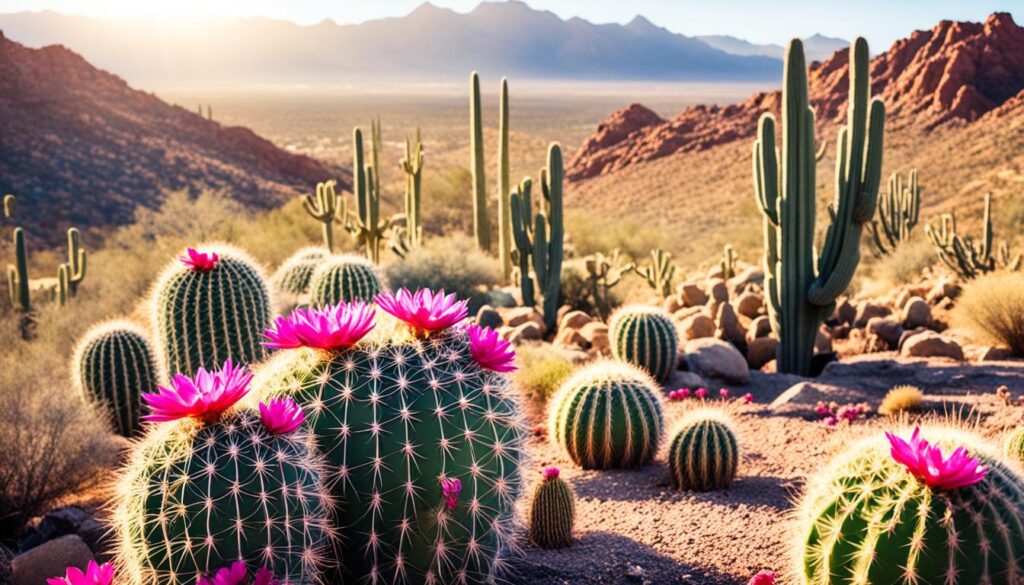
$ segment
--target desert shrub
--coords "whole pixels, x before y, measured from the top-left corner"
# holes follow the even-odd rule
[[[880,258],[865,254],[862,260],[864,264],[862,274],[868,277],[860,284],[862,294],[886,293],[894,287],[919,281],[926,269],[932,267],[937,260],[935,249],[928,240],[915,234],[909,241],[901,244],[896,253]]]
[[[970,330],[982,341],[1009,348],[1017,356],[1024,356],[1024,273],[995,272],[968,282],[954,310],[954,322]]]
[[[473,230],[471,206],[472,178],[468,168],[460,167],[444,173],[426,173],[422,187],[422,197],[424,204],[421,211],[423,227],[428,239],[432,236],[459,233],[469,233]],[[496,217],[496,211],[490,211],[494,198],[488,197],[489,215],[493,223]]]
[[[573,362],[566,356],[548,347],[542,346],[524,345],[516,348],[516,365],[518,369],[513,376],[513,384],[523,396],[540,403],[546,403],[548,399],[571,374],[575,368]]]
[[[611,250],[619,249],[621,253],[630,258],[645,260],[649,258],[650,251],[655,248],[674,249],[665,230],[646,229],[635,221],[619,219],[610,222],[606,217],[582,211],[575,210],[566,213],[566,232],[571,242],[575,257],[579,258],[598,252],[606,253]]]
[[[460,298],[469,298],[471,315],[489,300],[485,292],[500,283],[500,269],[495,259],[480,251],[472,239],[462,234],[443,238],[430,238],[423,247],[414,250],[404,259],[398,259],[386,266],[385,270],[387,282],[392,289],[406,288],[413,290],[420,288],[442,289],[450,293],[455,292]]]
[[[566,262],[563,266],[562,275],[562,304],[594,316],[599,316],[599,311],[595,305],[583,259],[578,258]],[[612,287],[609,293],[609,309],[613,310],[622,304],[621,300],[616,292],[617,287]],[[622,282],[634,276],[625,273],[622,277]]]
[[[878,413],[885,416],[891,416],[899,414],[903,412],[913,412],[921,410],[924,399],[924,394],[918,387],[907,385],[902,385],[891,388],[883,399],[878,409]]]

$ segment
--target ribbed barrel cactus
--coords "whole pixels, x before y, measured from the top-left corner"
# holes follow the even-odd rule
[[[617,359],[631,363],[647,371],[658,381],[667,380],[676,369],[678,350],[678,338],[674,323],[668,313],[659,308],[646,306],[634,305],[621,308],[613,315],[609,324],[609,332],[612,354]]]
[[[549,405],[549,438],[564,449],[567,454],[576,464],[588,469],[632,468],[649,464],[657,452],[662,437],[664,424],[663,406],[655,383],[647,373],[627,363],[608,360],[601,360],[584,367],[564,382]]]
[[[311,278],[313,274],[323,261],[330,257],[330,252],[325,248],[317,246],[312,246],[298,250],[282,263],[275,272],[271,280],[274,287],[279,296],[286,296],[293,299],[309,293]]]
[[[690,413],[682,420],[670,441],[668,460],[671,479],[676,488],[699,491],[707,491],[728,488],[736,477],[739,461],[739,447],[735,432],[724,415],[715,411],[699,410]]]
[[[413,295],[404,290],[377,296],[377,309],[395,316],[390,319],[361,302],[295,312],[278,320],[267,334],[270,346],[281,350],[266,366],[255,383],[263,396],[289,395],[307,410],[307,424],[328,461],[337,508],[333,525],[348,545],[337,549],[338,573],[328,581],[362,583],[489,583],[498,579],[512,550],[515,504],[522,485],[520,470],[525,435],[516,401],[502,372],[511,370],[514,355],[507,343],[490,330],[460,325],[467,316],[466,302],[455,302],[454,296],[420,291]],[[363,339],[375,327],[372,338]]]
[[[131,437],[141,429],[140,410],[141,401],[140,394],[155,392],[160,378],[157,367],[155,355],[145,331],[134,323],[123,320],[112,320],[93,326],[81,339],[76,346],[71,367],[73,383],[87,402],[94,405],[107,415],[114,430],[122,436]]]
[[[368,302],[384,290],[383,278],[376,266],[368,260],[361,257],[350,255],[335,255],[321,262],[310,279],[310,304],[317,307],[324,307],[343,302],[361,301]]]
[[[164,371],[168,375],[175,373],[192,374],[200,368],[213,369],[229,358],[243,364],[255,362],[267,355],[260,336],[271,320],[271,299],[261,268],[242,250],[223,244],[208,244],[197,250],[191,249],[165,269],[155,285],[151,307],[152,330]]]
[[[1008,459],[1024,464],[1024,425],[1020,425],[1008,433],[1005,444],[1005,454]]]
[[[852,446],[809,484],[800,512],[802,531],[797,550],[797,573],[806,585],[959,585],[1020,583],[1024,575],[1024,480],[997,458],[977,436],[950,427],[932,426],[885,436],[875,435]]]
[[[544,469],[544,477],[535,487],[530,506],[529,531],[531,540],[539,547],[547,549],[565,548],[571,546],[575,512],[575,495],[567,482],[560,478],[560,471],[556,466]]]
[[[330,498],[322,483],[324,471],[310,435],[302,429],[303,413],[293,402],[280,400],[261,403],[258,410],[234,406],[247,392],[250,374],[228,362],[216,373],[201,368],[194,379],[176,375],[173,387],[160,387],[159,393],[143,395],[152,412],[144,418],[154,423],[134,449],[118,484],[113,522],[118,544],[119,578],[129,585],[192,585],[201,577],[239,560],[268,569],[284,583],[304,584],[320,582],[320,568],[331,545],[329,518]]]

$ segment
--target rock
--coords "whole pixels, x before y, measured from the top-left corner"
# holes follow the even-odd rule
[[[905,305],[907,301],[912,297],[911,292],[907,288],[903,288],[898,293],[894,302],[894,306],[899,309],[902,309]]]
[[[685,307],[684,304],[678,295],[670,295],[662,301],[662,306],[665,311],[671,314]]]
[[[676,388],[688,388],[695,389],[708,386],[707,382],[698,374],[694,372],[684,371],[676,371],[670,378],[666,386],[672,385]]]
[[[13,582],[12,563],[15,556],[14,552],[2,544],[0,544],[0,585],[9,585]]]
[[[925,330],[905,340],[901,348],[901,355],[913,357],[945,357],[960,361],[964,359],[963,351],[960,345],[955,341],[930,330]]]
[[[865,327],[870,319],[874,317],[885,317],[891,314],[891,310],[887,306],[880,305],[865,301],[860,304],[857,309],[856,315],[853,321],[853,326],[862,328]]]
[[[927,330],[926,329],[918,327],[920,328],[908,329],[904,330],[900,337],[898,342],[897,349],[901,349],[906,341],[910,338]]]
[[[802,381],[791,386],[776,398],[768,407],[773,410],[785,410],[795,412],[805,412],[810,410],[819,402],[857,403],[865,400],[865,395],[855,390],[843,387],[815,382]]]
[[[725,302],[720,304],[716,318],[716,336],[719,338],[741,346],[745,345],[745,337],[734,308],[730,303]]]
[[[107,541],[109,533],[96,519],[92,512],[80,506],[66,506],[47,513],[41,518],[33,530],[21,540],[20,552],[25,552],[46,542],[70,534],[78,535],[89,548],[97,554],[109,548]]]
[[[571,306],[567,305],[561,305],[556,312],[556,321],[555,319],[556,324],[561,322],[564,316],[568,313],[573,310]]]
[[[748,366],[751,370],[759,370],[769,362],[776,359],[779,342],[777,339],[770,337],[760,337],[749,341],[747,347],[747,353],[746,358]]]
[[[485,305],[481,307],[476,316],[476,323],[482,327],[489,327],[493,329],[498,329],[505,323],[499,312],[489,305]]]
[[[67,567],[73,566],[84,570],[94,557],[88,546],[76,535],[68,535],[48,541],[16,557],[12,563],[13,585],[44,585],[48,578],[65,575]]]
[[[760,314],[763,304],[763,300],[760,295],[748,292],[740,295],[736,302],[736,311],[740,314],[753,319],[757,318]]]
[[[832,351],[832,340],[829,331],[823,323],[819,327],[814,344],[814,353],[827,353]]]
[[[681,322],[693,315],[700,314],[704,312],[704,307],[700,306],[694,307],[686,307],[681,309],[677,311],[673,314],[673,318],[677,321]]]
[[[856,317],[857,310],[850,302],[848,298],[844,298],[837,305],[831,320],[840,323],[853,324]]]
[[[914,296],[909,298],[903,306],[902,315],[902,321],[905,327],[910,328],[923,327],[927,327],[931,321],[931,307],[923,298]]]
[[[728,288],[723,280],[719,279],[711,279],[707,281],[706,288],[705,289],[710,299],[712,299],[718,303],[723,303],[728,302],[729,298]]]
[[[873,317],[867,322],[866,329],[869,335],[875,336],[884,342],[886,348],[890,350],[896,349],[899,345],[900,338],[904,331],[903,327],[899,322],[894,319],[885,317]]]
[[[487,303],[494,307],[505,308],[512,308],[522,304],[517,300],[517,296],[522,296],[518,286],[500,289],[489,290],[485,293],[488,300]]]
[[[765,337],[771,335],[771,324],[770,319],[766,316],[760,316],[753,320],[748,328],[746,339],[749,344],[753,339]]]
[[[536,323],[532,321],[527,321],[514,328],[508,337],[508,341],[514,344],[518,344],[525,341],[537,341],[543,339],[543,332],[540,326]]]
[[[989,346],[982,349],[978,354],[977,361],[1000,361],[1009,359],[1013,357],[1013,352],[1007,348]]]
[[[541,332],[541,337],[546,331],[546,327],[544,323],[543,316],[531,307],[516,307],[505,311],[504,316],[506,325],[513,328],[517,328],[527,322],[532,322],[537,325]]]
[[[695,284],[691,283],[684,283],[679,286],[678,293],[685,307],[696,307],[705,305],[709,299],[708,295]]]
[[[689,340],[685,345],[685,355],[689,370],[707,378],[713,378],[722,379],[729,383],[738,384],[746,384],[750,379],[750,372],[745,358],[734,346],[722,340],[711,338],[703,338]]]
[[[748,266],[728,281],[728,285],[731,291],[735,294],[740,294],[746,291],[754,285],[759,286],[763,284],[764,278],[764,272],[760,267],[754,266]]]
[[[590,343],[577,329],[570,327],[560,327],[553,342],[556,345],[571,348],[575,348],[590,349]]]
[[[582,311],[574,310],[568,312],[561,317],[559,323],[559,329],[569,328],[572,329],[580,329],[594,319]]]
[[[936,305],[945,300],[952,300],[957,298],[962,291],[962,287],[953,280],[946,278],[942,278],[931,290],[926,296],[926,300],[929,304]]]
[[[607,325],[598,321],[591,321],[585,325],[579,330],[579,334],[585,339],[592,349],[599,353],[607,353],[610,349],[610,343]]]
[[[683,339],[688,340],[713,337],[716,331],[716,326],[714,321],[709,317],[701,313],[698,313],[683,320],[679,328]]]

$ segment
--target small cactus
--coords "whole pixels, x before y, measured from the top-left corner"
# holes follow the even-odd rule
[[[366,259],[350,255],[335,255],[322,262],[311,277],[309,286],[310,294],[310,304],[317,307],[324,307],[342,302],[363,301],[368,302],[384,290],[383,278],[375,265]]]
[[[322,247],[316,246],[303,248],[297,251],[284,261],[275,272],[271,280],[276,291],[281,295],[294,298],[309,293],[311,278],[319,265],[330,256],[328,250]]]
[[[909,175],[909,185],[904,186],[903,177],[898,173],[894,173],[890,176],[887,191],[879,195],[877,219],[871,221],[872,239],[876,253],[880,257],[894,253],[898,245],[909,240],[910,234],[918,222],[921,198],[917,170],[913,168]]]
[[[623,263],[618,249],[614,249],[608,257],[601,253],[592,254],[584,259],[584,266],[587,273],[588,294],[593,300],[594,305],[602,321],[607,321],[613,308],[613,301],[610,290],[621,281],[622,276],[632,270],[634,265],[630,263]]]
[[[738,256],[732,246],[727,244],[723,249],[723,258],[720,264],[722,278],[727,280],[736,277],[736,264]]]
[[[13,217],[15,213],[16,209],[16,199],[15,195],[11,194],[6,194],[3,199],[3,211],[4,217],[9,219]]]
[[[575,515],[575,496],[570,485],[559,477],[560,473],[558,467],[547,467],[543,473],[543,479],[536,485],[531,502],[529,522],[530,539],[540,548],[549,549],[567,548],[571,545]]]
[[[612,354],[615,358],[636,365],[649,373],[658,381],[666,381],[677,367],[678,339],[674,323],[669,315],[659,308],[636,305],[620,308],[612,317],[609,324],[609,332]]]
[[[58,269],[58,301],[62,307],[77,295],[78,287],[84,279],[86,272],[87,251],[80,247],[79,238],[79,231],[75,228],[69,228],[67,233],[68,247],[68,262],[60,265]]]
[[[13,230],[13,239],[15,251],[15,264],[9,264],[7,268],[7,277],[11,304],[15,309],[24,313],[30,313],[32,309],[30,292],[27,253],[23,229],[19,227]]]
[[[924,399],[924,393],[917,387],[910,385],[898,385],[889,390],[883,399],[878,409],[878,413],[885,416],[892,416],[903,412],[916,411],[921,409]]]
[[[655,249],[651,251],[651,262],[648,266],[634,267],[634,271],[639,275],[644,278],[648,285],[658,293],[662,298],[666,298],[672,294],[672,284],[676,268],[671,262],[672,254],[659,249]]]
[[[924,228],[926,234],[935,247],[940,260],[963,279],[970,280],[998,269],[1013,271],[1020,269],[1022,261],[1022,255],[1012,256],[1006,243],[1002,242],[997,248],[993,248],[993,236],[991,210],[991,193],[986,193],[984,200],[984,208],[983,231],[980,240],[976,242],[972,236],[962,236],[958,234],[955,212],[943,215],[937,228],[927,223]]]
[[[1018,463],[1024,463],[1024,425],[1018,425],[1008,434],[1005,443],[1005,454],[1007,458]]]
[[[324,247],[333,253],[334,248],[333,225],[335,221],[341,201],[340,196],[336,194],[335,188],[336,182],[332,180],[317,184],[315,194],[306,195],[303,201],[304,208],[310,217],[323,224]],[[346,214],[342,210],[341,218]]]
[[[698,410],[690,413],[684,418],[671,440],[668,455],[670,473],[673,484],[680,489],[700,491],[708,491],[728,488],[736,478],[739,460],[739,448],[736,435],[727,419],[720,413],[703,410]]]

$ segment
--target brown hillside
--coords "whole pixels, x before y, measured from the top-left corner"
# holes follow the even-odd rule
[[[156,207],[166,190],[222,190],[248,206],[270,208],[311,189],[316,182],[340,175],[340,171],[309,157],[285,151],[243,127],[227,127],[128,86],[122,79],[89,65],[82,57],[59,45],[31,50],[0,35],[0,174],[0,192],[18,195],[18,220],[37,241],[56,242],[67,225],[87,227],[127,223],[136,206]]]

